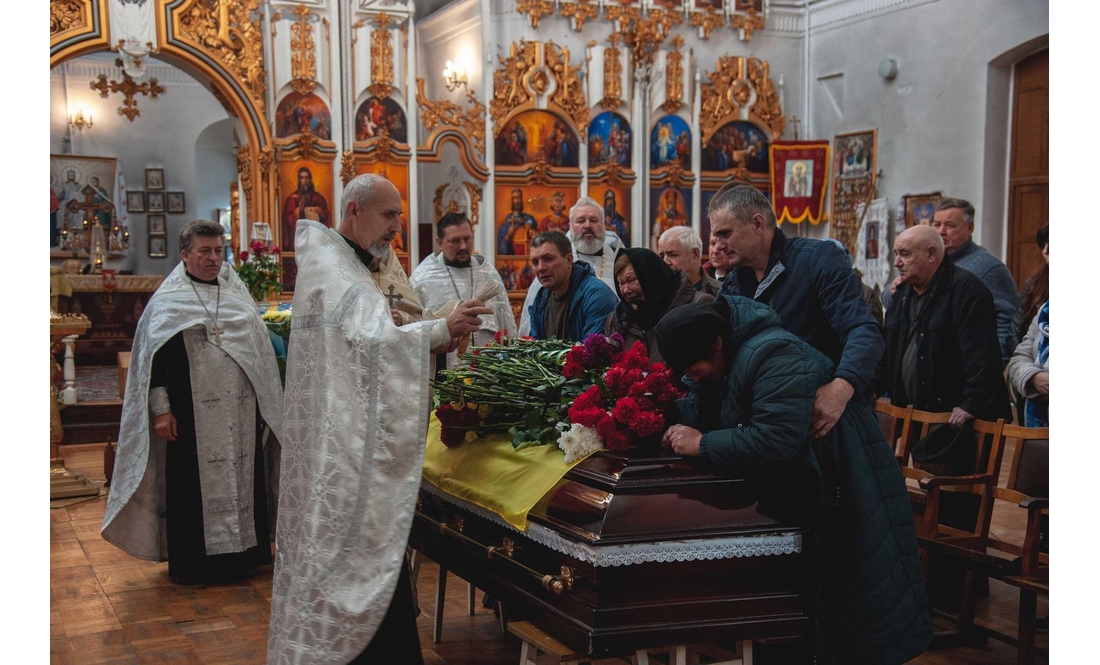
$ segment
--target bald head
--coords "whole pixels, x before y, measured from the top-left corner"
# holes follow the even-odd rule
[[[903,282],[909,284],[918,294],[924,292],[943,260],[945,252],[943,240],[937,232],[929,226],[918,225],[910,228],[899,234],[894,243],[895,265]]]

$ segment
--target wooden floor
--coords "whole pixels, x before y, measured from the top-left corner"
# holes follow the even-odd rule
[[[151,663],[251,664],[264,662],[272,581],[270,565],[261,569],[261,574],[245,583],[223,586],[178,586],[167,575],[167,563],[150,563],[135,559],[101,539],[99,532],[107,497],[101,497],[50,510],[51,537],[50,634],[52,664]],[[475,616],[466,614],[466,583],[450,575],[441,645],[431,643],[431,624],[438,567],[425,561],[420,573],[419,596],[422,614],[418,620],[425,665],[515,665],[519,659],[519,642],[510,635],[502,635],[492,612],[480,607],[480,591]],[[982,649],[963,647],[927,653],[912,662],[924,665],[1015,664],[1015,648],[992,640]],[[989,598],[981,600],[978,622],[1014,635],[1018,596],[1014,589],[992,580]],[[103,483],[102,444],[66,446],[62,450],[67,467],[94,482]],[[1047,616],[1046,598],[1040,598],[1039,616]],[[994,528],[1015,528],[994,518]],[[1041,646],[1046,646],[1046,632],[1039,636]]]

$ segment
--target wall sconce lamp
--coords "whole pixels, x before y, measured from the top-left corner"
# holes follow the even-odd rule
[[[80,130],[86,127],[91,129],[93,122],[92,113],[85,114],[82,107],[78,107],[77,111],[70,115],[70,125]]]
[[[443,75],[447,89],[452,92],[460,86],[466,87],[468,80],[467,72],[464,66],[460,65],[455,65],[451,60],[447,60]]]

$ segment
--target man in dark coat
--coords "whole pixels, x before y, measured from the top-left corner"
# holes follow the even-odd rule
[[[698,290],[685,275],[669,266],[654,252],[645,248],[619,249],[614,267],[617,293],[620,300],[616,310],[609,315],[605,324],[605,333],[609,335],[618,332],[625,340],[624,348],[630,348],[637,340],[645,343],[650,361],[655,363],[662,361],[653,329],[663,316],[676,307],[695,302],[712,302],[714,297]]]
[[[792,499],[809,531],[806,547],[813,572],[813,647],[817,663],[848,663],[903,664],[927,648],[932,635],[911,508],[903,477],[868,402],[852,399],[825,437],[812,437],[812,406],[820,387],[832,380],[834,365],[829,359],[780,326],[779,316],[769,307],[739,296],[720,296],[715,302],[682,306],[669,313],[655,328],[660,349],[672,371],[686,376],[692,392],[678,403],[683,422],[668,429],[663,440],[678,454],[701,457],[721,473],[737,474],[761,489],[761,505]]]
[[[783,327],[828,357],[836,366],[834,377],[829,383],[820,387],[815,398],[811,431],[814,436],[824,436],[835,424],[852,398],[866,400],[884,345],[880,329],[863,297],[862,284],[841,249],[829,242],[805,238],[787,238],[778,227],[772,206],[759,190],[736,181],[726,185],[712,198],[709,208],[712,235],[716,237],[714,252],[724,252],[730,257],[731,269],[722,283],[722,295],[741,295],[769,305],[776,311]]]
[[[957,428],[973,418],[988,420],[1011,417],[1006,385],[1002,373],[1000,347],[997,335],[997,317],[990,292],[975,275],[956,266],[946,255],[942,238],[931,227],[915,226],[900,234],[894,244],[895,264],[902,279],[885,320],[887,349],[875,381],[876,392],[888,394],[892,403],[901,406],[911,404],[921,410],[952,413],[951,424]]]

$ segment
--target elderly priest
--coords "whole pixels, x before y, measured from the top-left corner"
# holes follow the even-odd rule
[[[297,222],[295,245],[298,273],[286,378],[284,455],[268,650],[268,663],[388,663],[410,665],[421,662],[408,568],[403,562],[419,485],[427,433],[430,352],[478,329],[481,315],[493,312],[474,299],[458,304],[449,316],[396,327],[390,315],[388,302],[368,274],[372,246],[381,236],[399,229],[402,201],[394,185],[378,175],[364,174],[349,181],[342,195],[343,217],[336,231],[308,219]]]
[[[264,457],[261,420],[267,423],[278,439],[282,434],[282,393],[273,348],[247,288],[223,261],[224,230],[215,222],[197,220],[186,225],[179,236],[182,260],[151,297],[137,326],[127,380],[116,463],[102,530],[103,537],[135,557],[156,561],[169,560],[169,574],[178,583],[213,583],[239,580],[251,574],[255,566],[271,562],[266,479]],[[267,449],[268,458],[279,459],[274,438]]]

